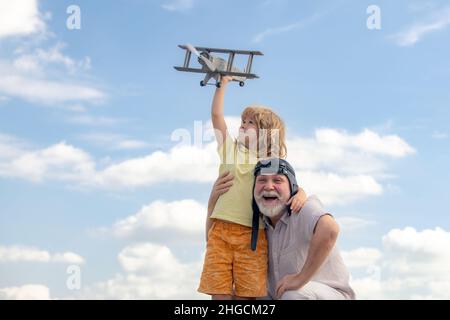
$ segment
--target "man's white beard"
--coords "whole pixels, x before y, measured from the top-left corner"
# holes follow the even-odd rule
[[[270,218],[277,216],[281,213],[286,210],[286,205],[284,204],[279,204],[275,206],[267,207],[262,204],[258,204],[259,209],[262,214]]]
[[[278,204],[273,206],[265,206],[262,202],[264,201],[263,197],[266,196],[276,196],[280,201],[280,196],[275,192],[263,192],[258,198],[257,196],[256,202],[261,213],[266,216],[270,218],[277,216],[281,213],[285,211],[287,207],[282,201]]]

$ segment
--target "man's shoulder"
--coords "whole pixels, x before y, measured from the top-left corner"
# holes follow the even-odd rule
[[[315,195],[311,195],[309,196],[308,196],[302,209],[302,210],[305,209],[305,211],[324,211],[324,208],[322,203],[319,198]]]
[[[306,219],[313,219],[318,216],[321,216],[325,214],[325,210],[322,203],[319,198],[315,195],[311,195],[309,196],[308,196],[303,206],[298,215],[299,218],[303,220]]]

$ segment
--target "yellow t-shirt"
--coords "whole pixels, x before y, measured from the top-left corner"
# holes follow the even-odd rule
[[[229,170],[234,177],[233,184],[229,191],[221,195],[215,205],[211,218],[221,219],[242,225],[252,227],[252,218],[253,214],[252,205],[254,178],[253,172],[257,161],[256,153],[251,151],[241,144],[232,140],[228,133],[226,139],[222,145],[218,147],[218,151],[221,162],[219,169],[219,174]],[[263,228],[262,218],[260,218],[259,228]]]

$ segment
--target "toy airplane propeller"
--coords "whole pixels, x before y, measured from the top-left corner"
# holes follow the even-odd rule
[[[238,50],[222,49],[202,47],[195,47],[189,44],[185,45],[180,45],[178,46],[186,51],[183,67],[174,66],[175,69],[179,71],[199,73],[206,73],[204,80],[200,81],[200,86],[206,86],[211,78],[216,79],[216,87],[221,87],[221,78],[224,76],[232,76],[233,80],[239,82],[240,87],[244,86],[246,80],[251,79],[260,78],[255,74],[251,73],[253,58],[256,55],[264,55],[259,51],[252,51]],[[245,70],[243,71],[233,66],[235,54],[248,55],[248,61]],[[189,67],[190,59],[192,54],[198,57],[198,61],[202,67],[200,68],[193,68]],[[211,55],[211,52],[228,54],[228,59],[226,60],[216,56]]]

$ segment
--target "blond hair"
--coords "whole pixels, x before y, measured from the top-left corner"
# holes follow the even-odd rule
[[[264,158],[273,157],[286,158],[287,152],[285,141],[285,126],[283,120],[274,112],[268,108],[260,106],[248,106],[242,113],[241,118],[243,119],[247,117],[254,119],[257,128],[258,140],[258,158]]]

